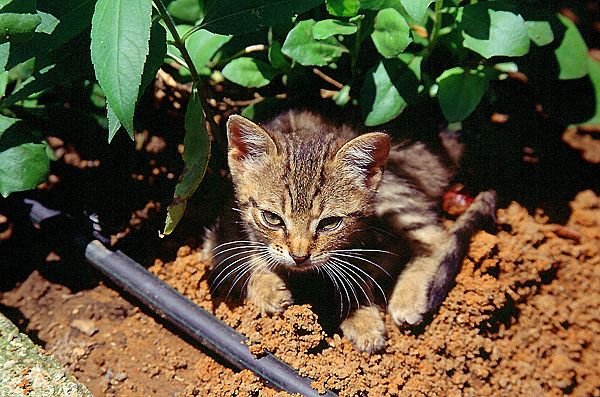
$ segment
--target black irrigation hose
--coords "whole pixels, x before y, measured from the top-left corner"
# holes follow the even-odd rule
[[[153,275],[132,259],[120,251],[111,251],[98,240],[94,240],[84,245],[81,236],[76,236],[77,245],[85,248],[85,257],[93,266],[126,292],[147,306],[154,312],[171,323],[178,329],[220,356],[239,369],[249,369],[269,384],[291,393],[297,393],[307,396],[326,396],[333,397],[337,395],[331,391],[321,394],[311,387],[311,379],[302,377],[299,373],[270,353],[258,358],[252,355],[246,343],[246,338],[185,297]],[[32,199],[25,202],[33,205],[30,214],[31,220],[36,224],[61,215],[59,212],[47,209]]]

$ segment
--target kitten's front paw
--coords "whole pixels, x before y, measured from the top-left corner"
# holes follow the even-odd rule
[[[385,324],[377,307],[372,306],[370,307],[362,307],[353,312],[347,319],[343,321],[340,327],[344,335],[349,341],[355,345],[358,350],[371,353],[381,350],[385,345],[386,340],[385,333]]]
[[[248,300],[259,309],[262,314],[274,314],[282,312],[284,309],[293,303],[292,295],[281,278],[273,272],[260,272],[252,274],[248,283],[247,296]]]
[[[427,307],[428,299],[427,292],[429,285],[428,278],[422,275],[416,274],[410,275],[401,275],[395,287],[388,304],[388,312],[391,316],[397,325],[401,325],[405,323],[412,325],[420,323],[423,319],[424,314],[427,312]]]

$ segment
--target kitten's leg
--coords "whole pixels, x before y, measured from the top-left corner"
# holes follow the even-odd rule
[[[361,351],[372,353],[382,349],[385,345],[386,340],[385,325],[380,311],[377,306],[362,306],[356,310],[346,319],[342,323],[340,327],[345,337]]]
[[[260,310],[261,314],[273,314],[282,312],[285,308],[293,303],[293,301],[291,293],[280,276],[269,270],[259,270],[252,273],[248,282],[247,289],[247,299]]]
[[[435,310],[441,305],[453,283],[460,269],[460,264],[462,259],[465,255],[468,245],[473,234],[484,227],[494,225],[496,220],[495,214],[496,206],[496,192],[491,190],[480,193],[469,207],[466,212],[459,217],[450,229],[450,233],[452,237],[444,252],[444,256],[436,273],[429,292],[428,305],[428,311]]]
[[[450,238],[446,230],[436,222],[415,230],[406,231],[405,236],[410,240],[413,247],[413,257],[406,265],[403,271],[398,278],[388,304],[388,311],[397,324],[407,323],[415,324],[421,321],[423,316],[428,310],[428,290],[439,267],[442,254],[441,246],[445,245]]]
[[[488,191],[479,194],[466,212],[459,217],[449,232],[442,227],[437,219],[433,220],[429,225],[412,230],[408,230],[405,234],[413,244],[414,256],[399,277],[389,302],[388,311],[397,324],[406,323],[415,324],[421,321],[424,314],[435,309],[441,304],[454,280],[472,234],[487,223],[493,222],[495,215],[495,207],[496,197],[494,192]]]

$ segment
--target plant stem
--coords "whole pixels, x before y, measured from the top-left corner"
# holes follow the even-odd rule
[[[434,23],[432,33],[430,37],[430,41],[429,46],[430,49],[434,47],[436,41],[437,41],[441,27],[442,17],[442,12],[441,12],[443,4],[443,0],[435,0],[434,17]]]
[[[181,36],[181,40],[183,43],[193,34],[198,31],[202,29],[202,27],[201,25],[197,25],[195,26],[186,32],[185,32],[183,36]]]
[[[177,30],[174,22],[161,0],[156,0],[152,2],[154,3],[159,13],[167,28],[173,37],[174,45],[178,48],[181,53],[183,58],[188,66],[191,75],[194,82],[199,82],[199,76],[197,71],[185,46],[185,42],[181,38]]]
[[[193,81],[192,90],[198,90],[200,100],[207,120],[210,126],[211,134],[216,141],[220,141],[219,128],[214,119],[208,102],[205,88],[201,79],[185,45],[185,41],[180,36],[177,30],[174,22],[162,1],[163,0],[152,0],[166,26],[173,38],[173,45],[179,49],[187,67],[190,72]]]

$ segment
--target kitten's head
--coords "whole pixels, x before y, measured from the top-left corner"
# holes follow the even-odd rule
[[[236,197],[246,229],[251,239],[266,244],[273,263],[297,270],[305,270],[326,262],[329,258],[332,250],[347,248],[363,228],[366,218],[373,214],[373,204],[390,148],[389,136],[382,133],[369,133],[353,138],[353,134],[346,128],[338,128],[327,125],[317,116],[306,113],[291,115],[289,120],[272,124],[268,130],[240,116],[230,116],[227,125],[229,145],[228,160],[235,188]]]

